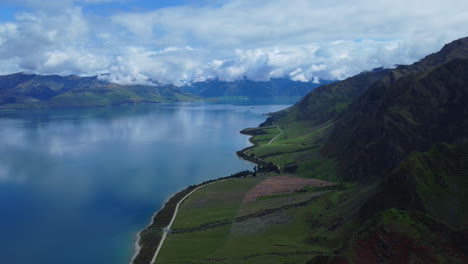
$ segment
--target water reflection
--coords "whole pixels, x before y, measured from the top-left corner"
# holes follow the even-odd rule
[[[257,125],[266,118],[260,114],[281,109],[286,106],[238,106],[197,103],[192,104],[150,105],[88,109],[56,110],[32,110],[0,112],[0,211],[3,215],[0,219],[0,254],[3,263],[21,264],[26,263],[90,263],[127,263],[132,254],[135,233],[145,226],[154,212],[170,194],[188,185],[229,174],[253,166],[237,159],[234,152],[248,145],[248,138],[237,133],[243,128]]]

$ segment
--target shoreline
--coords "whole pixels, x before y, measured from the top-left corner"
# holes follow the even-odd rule
[[[163,204],[162,208],[154,213],[151,218],[151,222],[142,230],[137,233],[136,236],[137,238],[134,244],[134,254],[131,259],[130,264],[133,264],[137,257],[139,255],[142,248],[140,244],[141,237],[141,233],[153,225],[155,220],[154,220],[156,216],[172,198],[180,192],[186,190],[184,189],[176,192],[166,199],[164,203]]]
[[[161,209],[159,210],[152,216],[150,224],[141,231],[137,233],[137,240],[134,247],[135,252],[131,260],[130,264],[148,264],[153,263],[155,257],[166,235],[164,231],[173,221],[173,218],[179,203],[188,197],[191,193],[204,186],[217,182],[246,176],[256,172],[246,171],[241,171],[231,175],[210,180],[195,185],[191,185],[181,190],[176,192],[166,200]],[[257,157],[249,155],[245,152],[257,146],[249,139],[252,145],[236,152],[236,155],[243,160],[254,164],[260,168],[263,168],[271,171],[280,170],[279,166],[265,161]],[[245,133],[243,129],[240,133],[251,137],[255,135]]]
[[[175,205],[187,194],[191,191],[197,187],[194,186],[190,186],[177,192],[168,199],[164,204],[160,210],[156,212],[153,216],[150,224],[146,228],[139,232],[138,232],[137,236],[139,239],[136,243],[138,246],[134,249],[140,249],[134,255],[130,264],[147,264],[151,263],[151,261],[162,238],[163,229],[169,224],[175,210]]]
[[[274,126],[281,132],[270,140],[267,145],[269,145],[277,138],[285,132],[280,129],[278,125],[273,121],[271,112],[263,115],[268,116],[268,118],[256,128],[247,128],[240,131],[241,134],[249,136],[249,141],[252,145],[241,150],[236,152],[237,156],[242,159],[257,165],[258,169],[260,169],[264,171],[269,172],[273,171],[279,173],[281,172],[281,166],[278,165],[271,162],[268,162],[263,159],[252,154],[247,154],[246,152],[260,145],[251,140],[255,136],[259,133],[251,132],[269,126]]]
[[[143,230],[137,233],[137,240],[135,243],[135,252],[130,264],[147,264],[152,263],[153,259],[158,248],[159,247],[164,235],[164,229],[168,227],[173,220],[173,217],[179,203],[190,194],[200,188],[210,184],[226,180],[244,177],[253,173],[250,171],[241,171],[230,176],[221,177],[216,179],[206,181],[196,185],[191,185],[184,189],[175,193],[166,201],[160,210],[153,215],[151,223]]]
[[[180,199],[176,205],[175,210],[171,219],[171,221],[168,226],[163,229],[163,234],[162,239],[161,239],[154,255],[150,263],[151,264],[155,263],[156,260],[162,247],[164,242],[167,237],[167,235],[171,232],[171,228],[177,216],[178,210],[180,206],[180,204],[184,202],[189,196],[198,190],[209,185],[219,182],[225,181],[228,179],[222,179],[224,180],[220,180],[203,184],[193,189],[187,194],[182,198]]]

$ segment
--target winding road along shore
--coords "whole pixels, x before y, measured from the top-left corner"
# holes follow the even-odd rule
[[[185,200],[193,193],[199,189],[214,183],[223,181],[225,180],[221,180],[219,181],[211,182],[200,186],[196,188],[182,198],[177,204],[174,211],[171,221],[168,226],[163,229],[163,234],[162,238],[159,243],[158,247],[150,263],[153,264],[155,263],[161,249],[168,234],[169,233],[177,215],[180,204]]]
[[[183,201],[187,199],[193,193],[201,188],[214,183],[227,180],[234,177],[232,175],[230,176],[208,181],[194,186],[190,186],[185,189],[174,194],[153,217],[151,224],[137,234],[136,250],[135,254],[130,264],[152,264],[156,263],[157,258],[168,235],[171,231],[171,228],[177,216],[178,210]],[[266,166],[267,162],[257,157],[251,157],[246,154],[246,151],[251,148],[255,147],[255,143],[254,145],[237,152],[238,157],[246,161],[262,166]],[[280,133],[273,138],[269,143],[270,144],[277,138],[284,133],[276,124],[275,125]],[[280,170],[280,166],[274,165]],[[167,221],[170,217],[171,221]]]

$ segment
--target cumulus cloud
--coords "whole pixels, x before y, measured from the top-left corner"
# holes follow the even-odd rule
[[[463,0],[447,0],[443,2],[430,0],[416,0],[412,1],[394,0],[373,1],[323,0],[316,1],[300,0],[251,1],[245,0],[219,1],[204,1],[197,5],[189,4],[143,11],[119,11],[106,16],[90,11],[94,5],[114,1],[110,0],[53,0],[40,7],[32,0],[7,0],[29,7],[17,14],[15,20],[0,24],[0,73],[22,70],[44,73],[91,75],[105,73],[108,80],[120,83],[171,83],[176,85],[213,78],[232,80],[247,78],[254,80],[266,80],[279,77],[288,77],[294,80],[316,82],[320,79],[341,79],[377,67],[411,63],[441,48],[444,43],[468,35],[468,7]],[[127,5],[131,6],[132,1],[126,1]]]
[[[50,16],[43,14],[22,13],[17,15],[15,23],[10,23],[0,24],[0,68],[7,70],[10,66],[12,69],[19,68],[23,70],[41,73],[75,73],[79,74],[94,73],[99,70],[105,68],[107,64],[106,57],[96,53],[97,50],[91,49],[89,41],[90,25],[84,18],[80,8],[70,8],[65,11],[59,16]],[[15,60],[15,64],[7,63]]]

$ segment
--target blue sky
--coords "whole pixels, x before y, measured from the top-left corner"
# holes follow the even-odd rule
[[[0,8],[0,21],[6,22],[7,21],[14,21],[14,16],[19,10],[18,8],[14,6],[4,5]]]
[[[103,15],[108,15],[116,12],[133,11],[137,12],[157,9],[161,8],[177,6],[191,4],[195,4],[202,1],[176,0],[160,0],[156,1],[134,0],[129,0],[125,1],[113,1],[97,3],[92,3],[80,2],[76,5],[82,7],[85,12],[95,13]],[[34,12],[34,8],[32,8],[23,1],[7,1],[3,4],[0,3],[1,8],[0,11],[0,21],[14,21],[15,13],[22,12],[26,12],[30,11]]]
[[[48,74],[107,75],[110,81],[121,83],[150,83],[152,79],[162,83],[182,84],[216,78],[229,81],[246,77],[253,80],[267,80],[271,78],[285,77],[301,81],[310,81],[324,79],[342,79],[363,71],[383,66],[392,67],[397,64],[408,64],[440,49],[445,43],[468,35],[468,6],[465,0],[383,0],[379,1],[363,0],[186,0],[162,0],[154,1],[132,0],[1,0],[0,5],[0,75],[21,71]]]
[[[130,0],[128,1],[113,2],[94,4],[86,4],[82,5],[84,8],[85,12],[91,12],[104,15],[108,15],[117,12],[144,12],[152,10],[170,7],[183,6],[192,5],[199,6],[203,5],[204,1],[190,0],[158,0],[154,1],[142,0]]]
[[[210,4],[210,5],[223,3],[225,1],[219,0],[208,1],[206,0],[132,0],[108,1],[101,1],[77,1],[74,5],[82,7],[85,12],[103,15],[109,15],[118,12],[143,12],[157,9],[180,6],[190,6],[201,7]],[[27,4],[28,1],[22,1],[6,0],[4,4],[0,4],[1,7],[0,12],[0,21],[13,21],[14,19],[15,13],[22,12],[26,12],[30,11],[34,12],[34,8]]]

